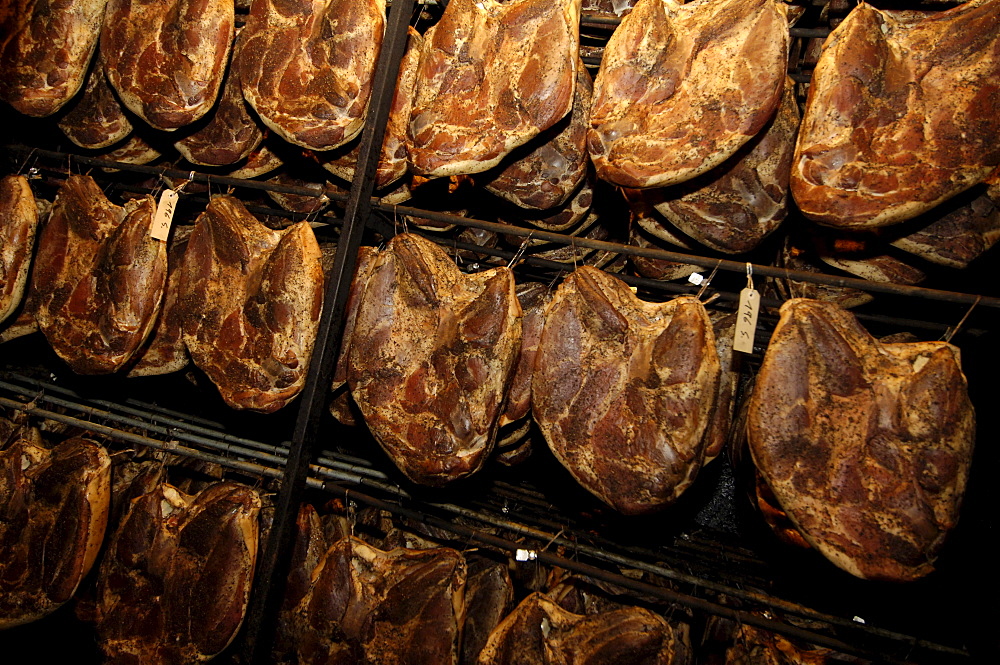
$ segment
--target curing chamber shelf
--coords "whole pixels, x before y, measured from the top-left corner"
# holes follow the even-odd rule
[[[579,188],[560,212],[580,216],[573,206],[588,208],[581,224],[520,208],[484,189],[484,175],[412,181],[406,194],[379,184],[376,163],[409,23],[425,34],[449,3],[393,3],[357,156],[353,176],[330,162],[331,152],[292,146],[272,134],[263,142],[284,164],[281,170],[257,176],[189,163],[175,153],[174,134],[147,131],[144,120],[128,116],[159,157],[142,165],[122,152],[70,147],[56,123],[67,116],[33,120],[4,109],[10,172],[26,174],[36,195],[51,201],[69,176],[88,173],[115,204],[170,188],[180,191],[173,231],[191,228],[213,198],[231,194],[273,234],[286,234],[304,219],[326,251],[324,308],[310,365],[296,401],[266,414],[231,409],[236,394],[216,386],[209,370],[192,366],[171,374],[138,378],[75,375],[40,334],[0,343],[0,402],[9,418],[26,413],[50,441],[82,432],[103,442],[118,461],[134,456],[169,455],[169,479],[189,492],[223,478],[255,489],[262,502],[258,517],[262,530],[247,612],[240,634],[218,661],[271,662],[273,641],[283,641],[280,613],[304,503],[315,505],[328,537],[352,533],[366,542],[368,560],[393,568],[378,550],[444,545],[462,553],[470,574],[474,565],[495,564],[512,579],[516,601],[570,580],[576,612],[625,604],[644,608],[688,630],[695,662],[724,662],[726,646],[768,641],[778,650],[811,644],[845,654],[828,659],[929,663],[989,661],[997,652],[987,616],[966,599],[997,582],[988,557],[996,493],[984,476],[997,460],[987,442],[997,433],[987,388],[997,368],[996,340],[998,297],[988,228],[963,270],[940,264],[941,250],[905,238],[924,229],[925,219],[895,227],[899,233],[834,233],[806,220],[792,203],[776,231],[737,251],[702,231],[687,233],[660,213],[663,201],[599,179],[588,165],[588,203]],[[348,288],[365,246],[387,250],[403,234],[431,238],[465,279],[510,266],[518,283],[538,282],[551,296],[584,264],[602,269],[592,280],[620,279],[646,302],[664,302],[676,295],[694,296],[712,313],[731,314],[748,280],[763,294],[753,353],[739,355],[735,404],[743,404],[760,372],[781,302],[793,296],[839,293],[861,303],[851,309],[871,335],[930,341],[947,338],[958,347],[977,417],[977,446],[960,515],[928,576],[901,584],[855,579],[818,554],[779,542],[759,508],[758,481],[735,418],[724,450],[670,506],[646,516],[624,516],[580,486],[531,424],[527,459],[509,467],[492,455],[479,472],[441,488],[423,487],[406,476],[365,427],[340,425],[329,412],[331,379],[348,309]],[[790,32],[788,72],[796,85],[788,96],[801,108],[822,40],[851,7],[802,3]],[[68,604],[46,619],[1,633],[14,646],[57,632],[98,660],[93,633],[70,615],[77,609]],[[608,38],[621,19],[583,14],[580,54],[592,75],[608,52]],[[949,211],[983,210],[989,196],[983,184],[948,202]],[[415,345],[429,335],[417,326],[399,337]]]

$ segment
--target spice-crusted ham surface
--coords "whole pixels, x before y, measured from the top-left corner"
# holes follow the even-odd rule
[[[502,3],[495,0],[456,0],[450,2],[439,22],[425,33],[409,130],[408,150],[411,170],[426,177],[478,173],[493,167],[509,152],[559,121],[572,109],[579,49],[579,23],[581,0],[518,0]]]
[[[914,217],[985,179],[1000,161],[1000,0],[978,0],[938,13],[883,11],[861,2],[827,38],[812,78],[792,168],[791,192],[805,216],[823,224],[846,227],[886,226]]]
[[[230,196],[215,196],[197,221],[184,255],[177,307],[181,308],[183,339],[193,362],[210,376],[225,401],[234,408],[273,412],[295,398],[303,387],[316,336],[322,307],[324,282],[319,245],[308,223],[300,222],[280,232],[270,230],[249,213],[240,201]]]
[[[101,37],[101,54],[109,81],[126,107],[156,129],[171,130],[190,124],[208,112],[216,101],[228,61],[234,34],[235,16],[232,0],[109,0]]]
[[[254,0],[245,28],[245,39],[239,56],[233,63],[242,85],[244,96],[266,125],[287,141],[310,149],[329,150],[345,144],[361,131],[370,99],[372,79],[382,43],[385,20],[385,0]]]
[[[698,0],[681,6],[672,0],[640,0],[608,41],[595,83],[587,145],[599,177],[617,185],[636,188],[672,185],[702,174],[727,159],[762,128],[778,107],[786,74],[788,51],[788,24],[785,4],[771,0]]]
[[[29,116],[42,117],[55,113],[77,93],[84,83],[89,63],[97,45],[107,0],[72,0],[56,3],[45,0],[10,0],[0,11],[0,97],[20,112]]]
[[[167,262],[166,244],[149,236],[156,205],[151,196],[127,201],[124,209],[112,204],[91,177],[74,175],[69,177],[58,192],[50,218],[38,238],[38,250],[33,267],[27,307],[55,352],[76,372],[82,374],[102,374],[114,372],[130,361],[151,332],[161,307],[166,282]]]
[[[711,323],[701,302],[687,295],[662,304],[640,301],[623,281],[587,265],[575,271],[560,285],[548,309],[532,380],[532,413],[554,454],[584,487],[617,510],[627,514],[649,513],[670,504],[690,485],[701,466],[704,453],[704,435],[714,411],[720,377],[720,365]]]
[[[785,303],[762,364],[749,405],[747,432],[753,459],[781,506],[808,542],[836,565],[854,575],[868,579],[907,581],[929,574],[947,532],[955,525],[966,483],[975,435],[975,418],[960,365],[958,349],[944,342],[880,343],[865,331],[851,314],[831,303],[795,298]]]
[[[513,273],[504,267],[473,274],[463,274],[444,250],[434,242],[412,234],[398,234],[376,258],[358,310],[350,352],[347,378],[353,395],[373,435],[401,471],[417,483],[438,486],[471,474],[480,469],[494,446],[497,427],[521,345],[521,310],[516,297]]]
[[[103,63],[99,61],[94,63],[82,93],[66,108],[67,112],[61,115],[58,126],[71,141],[82,148],[97,149],[109,147],[122,140],[134,129],[106,79]]]

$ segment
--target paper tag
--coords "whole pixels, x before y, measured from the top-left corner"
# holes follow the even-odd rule
[[[160,196],[152,225],[150,231],[151,237],[158,240],[167,241],[173,217],[178,196],[177,192],[171,189],[164,189]]]
[[[760,302],[760,293],[753,289],[744,288],[740,295],[738,317],[735,330],[733,349],[745,353],[752,353]]]
[[[693,273],[688,276],[688,282],[696,286],[700,286],[704,281],[704,277],[699,273]]]

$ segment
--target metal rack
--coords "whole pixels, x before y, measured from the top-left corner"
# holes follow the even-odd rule
[[[382,203],[373,197],[375,169],[407,28],[414,14],[415,0],[394,0],[391,7],[355,178],[348,196],[324,193],[347,204],[344,216],[311,216],[340,230],[334,268],[328,278],[318,344],[296,413],[268,432],[277,443],[227,433],[228,424],[132,399],[109,399],[14,371],[0,375],[0,406],[90,430],[131,445],[141,445],[212,462],[249,476],[280,481],[274,524],[259,559],[249,612],[242,633],[241,662],[268,663],[270,634],[283,588],[297,507],[309,490],[333,493],[453,533],[457,542],[475,543],[509,552],[528,547],[539,561],[611,582],[642,596],[770,629],[811,643],[889,662],[902,662],[914,657],[932,662],[970,661],[976,655],[967,646],[876,623],[861,623],[842,613],[817,609],[768,586],[769,567],[755,552],[712,539],[699,548],[683,546],[690,533],[679,533],[671,543],[646,547],[593,532],[594,523],[578,514],[551,514],[554,504],[543,489],[526,482],[489,478],[479,492],[435,495],[403,487],[391,470],[338,449],[316,451],[330,427],[322,421],[357,250],[366,232],[373,230],[387,237],[396,231],[379,214],[414,214],[444,222],[552,242],[696,265],[707,270],[744,274],[745,262],[580,238]],[[754,264],[754,274],[859,289],[919,303],[939,303],[952,308],[937,311],[937,321],[879,312],[867,313],[870,322],[944,333],[971,306],[977,313],[962,330],[968,336],[989,336],[994,329],[1000,302],[989,283],[978,293],[878,283]],[[122,164],[61,151],[9,146],[18,161],[45,160],[50,163],[105,167],[166,177],[189,178],[186,170]],[[194,182],[316,196],[316,189],[289,187],[193,172]],[[695,287],[624,276],[625,281],[653,292],[694,292]],[[520,265],[553,274],[570,270],[571,266],[524,255]],[[514,258],[510,252],[448,242],[460,249],[473,249],[505,263]],[[822,37],[825,29],[793,28],[793,37]],[[720,302],[735,302],[737,291],[717,290]],[[767,617],[749,608],[795,617],[794,621]],[[642,581],[620,574],[623,568],[643,571]],[[616,21],[585,20],[585,24],[613,27]],[[772,320],[764,316],[760,325],[765,334]]]

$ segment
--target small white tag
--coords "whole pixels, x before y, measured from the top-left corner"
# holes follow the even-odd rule
[[[756,326],[759,311],[760,297],[759,292],[753,289],[746,288],[741,291],[739,305],[738,317],[735,330],[733,349],[745,353],[752,353],[753,349]]]
[[[151,237],[158,240],[167,241],[173,217],[178,196],[177,192],[171,189],[164,189],[160,196],[152,225],[150,231]]]
[[[700,286],[704,281],[704,277],[699,273],[693,273],[688,276],[688,282],[696,286]]]
[[[516,561],[523,562],[528,561],[532,561],[537,559],[537,552],[533,550],[517,549],[515,553],[515,557]]]

